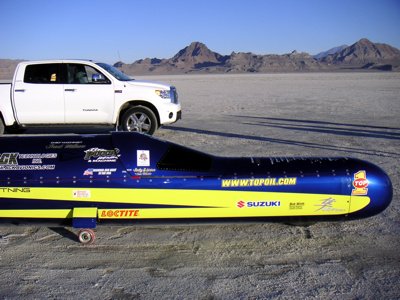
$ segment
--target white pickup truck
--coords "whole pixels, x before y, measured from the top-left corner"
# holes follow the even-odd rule
[[[138,131],[152,135],[161,125],[174,123],[181,118],[181,107],[175,87],[159,82],[136,80],[132,79],[113,67],[106,64],[87,60],[50,60],[48,61],[29,61],[19,63],[16,68],[12,83],[0,84],[0,135],[5,131],[16,132],[31,126],[56,125],[80,125],[85,124],[96,125],[113,125],[125,131]]]

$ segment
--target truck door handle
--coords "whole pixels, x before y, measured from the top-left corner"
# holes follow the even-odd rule
[[[65,89],[66,92],[74,92],[77,90],[75,89]]]
[[[15,92],[25,92],[25,89],[17,89],[19,90],[15,90]]]

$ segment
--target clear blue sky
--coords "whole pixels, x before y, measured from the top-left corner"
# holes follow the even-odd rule
[[[285,54],[294,50],[315,54],[343,44],[351,45],[362,38],[367,38],[373,42],[385,43],[400,49],[400,0],[248,0],[244,1],[228,0],[202,0],[198,1],[182,0],[68,0],[0,0],[0,58],[32,60],[66,58],[85,58],[114,63],[120,59],[126,63],[131,63],[138,59],[151,58],[169,58],[194,41],[203,42],[210,50],[226,55],[232,52],[252,52],[256,54]]]

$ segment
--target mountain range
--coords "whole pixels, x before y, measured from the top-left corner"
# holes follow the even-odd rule
[[[113,65],[128,75],[141,75],[184,74],[195,73],[204,74],[209,73],[213,74],[224,73],[266,73],[289,72],[315,72],[338,71],[400,71],[400,50],[387,44],[374,43],[364,38],[350,46],[343,45],[318,54],[313,56],[305,52],[299,53],[295,50],[290,53],[281,55],[275,54],[258,55],[250,52],[233,52],[229,55],[224,55],[211,51],[207,46],[200,42],[194,42],[176,53],[172,58],[166,59],[151,58],[141,59],[129,64],[118,62]],[[11,79],[15,67],[20,60],[0,59],[0,79]]]
[[[258,55],[253,53],[233,52],[229,55],[222,55],[212,51],[205,45],[199,42],[194,42],[180,51],[171,58],[167,59],[148,58],[138,60],[131,64],[126,64],[122,62],[117,62],[114,66],[121,70],[127,74],[144,75],[153,74],[175,74],[198,73],[262,73],[285,72],[313,72],[356,70],[358,71],[369,70],[400,71],[400,50],[387,44],[374,43],[364,38],[350,46],[343,45],[319,54],[314,57],[307,53],[303,52],[299,53],[295,50],[291,53],[280,55],[276,54]]]

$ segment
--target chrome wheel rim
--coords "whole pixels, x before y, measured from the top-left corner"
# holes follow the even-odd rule
[[[128,118],[126,126],[128,131],[135,131],[145,133],[149,132],[151,128],[151,120],[146,114],[142,113],[133,113]]]

